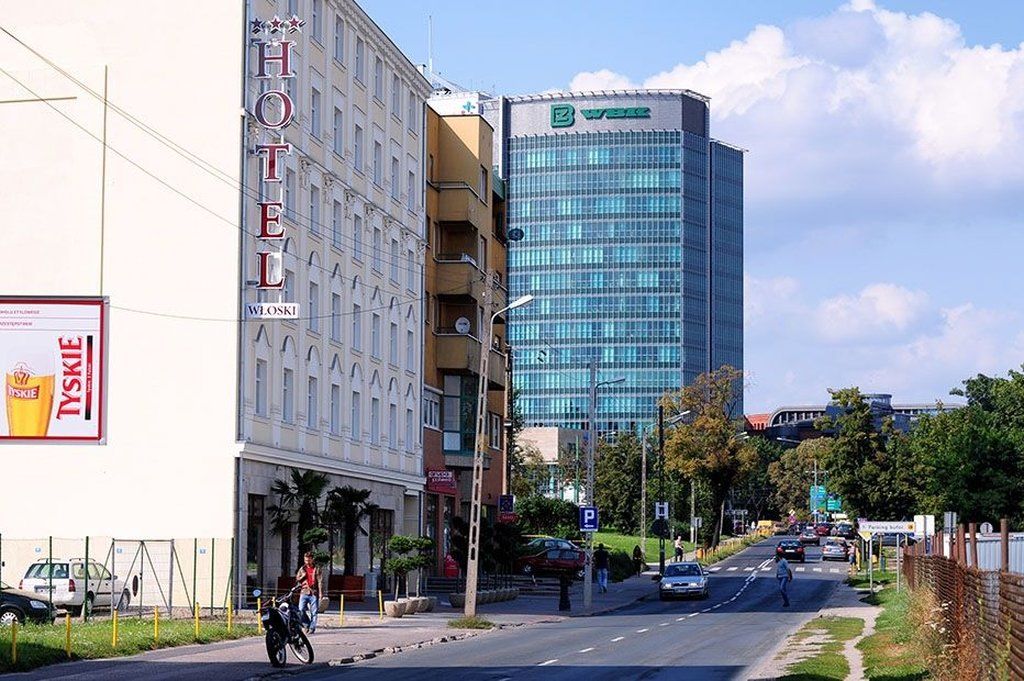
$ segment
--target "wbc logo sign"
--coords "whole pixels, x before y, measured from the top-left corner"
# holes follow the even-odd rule
[[[292,55],[296,42],[285,37],[300,31],[305,22],[294,15],[287,19],[282,19],[276,15],[266,22],[257,18],[250,21],[251,33],[256,37],[253,42],[257,49],[257,79],[271,81],[271,87],[256,98],[253,108],[253,116],[260,125],[271,131],[280,131],[291,123],[295,114],[294,102],[282,84],[296,75],[292,68]],[[282,155],[291,154],[292,148],[278,132],[278,142],[255,145],[254,153],[261,158],[260,181],[280,185],[282,181]],[[287,232],[281,220],[284,208],[283,196],[280,191],[278,200],[258,201],[260,227],[257,237],[263,241],[272,242],[284,239]],[[271,276],[272,259],[280,259],[280,252],[258,251],[258,288],[280,290],[285,285],[282,267],[276,267],[277,278]]]

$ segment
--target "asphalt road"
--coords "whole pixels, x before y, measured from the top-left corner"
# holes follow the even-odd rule
[[[817,547],[808,547],[807,564],[794,563],[795,579],[790,585],[791,608],[783,608],[774,574],[774,549],[777,539],[769,539],[712,567],[711,595],[708,600],[660,602],[656,597],[603,616],[574,618],[562,622],[494,632],[467,640],[383,657],[302,675],[302,679],[340,679],[344,681],[393,681],[430,679],[488,681],[540,679],[547,681],[574,679],[620,681],[624,679],[744,679],[745,670],[772,653],[779,643],[825,605],[832,592],[845,576],[848,568],[843,562],[823,563]],[[657,592],[652,581],[652,596]]]

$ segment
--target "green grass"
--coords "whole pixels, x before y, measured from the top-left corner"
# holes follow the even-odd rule
[[[611,532],[596,532],[594,536],[595,548],[598,543],[603,543],[608,551],[619,550],[624,551],[631,557],[635,546],[641,545],[641,537],[637,535],[628,535]],[[656,562],[659,557],[659,538],[648,536],[646,543],[646,558],[648,562]],[[671,559],[674,554],[674,539],[665,539],[666,558]],[[693,551],[693,545],[685,541],[686,551]]]
[[[449,628],[467,629],[490,629],[495,626],[493,622],[477,617],[463,617],[449,620],[448,625]]]
[[[862,651],[866,676],[870,679],[889,680],[910,680],[925,679],[929,676],[922,652],[916,644],[914,627],[908,618],[910,594],[905,588],[898,594],[893,585],[887,585],[884,589],[864,600],[882,606],[883,610],[876,621],[876,632],[856,645]]]
[[[118,621],[118,644],[116,649],[112,647],[112,623],[108,621],[96,621],[85,623],[72,618],[72,660],[105,658],[131,655],[152,649],[241,638],[258,634],[255,625],[234,623],[230,634],[225,622],[200,621],[200,633],[198,640],[194,635],[194,622],[190,620],[161,620],[159,644],[153,643],[153,621],[126,617]],[[12,666],[12,627],[0,627],[0,672],[23,671],[68,660],[65,650],[65,629],[63,620],[54,625],[30,624],[17,626],[18,662]]]
[[[860,618],[840,617],[821,617],[807,623],[796,635],[797,640],[805,639],[813,635],[826,635],[829,639],[822,643],[816,655],[792,665],[787,670],[786,675],[780,678],[790,681],[834,680],[840,681],[846,678],[850,672],[848,663],[843,653],[843,643],[860,635],[863,630],[864,622]]]

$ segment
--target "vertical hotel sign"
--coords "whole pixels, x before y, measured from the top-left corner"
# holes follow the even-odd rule
[[[253,42],[257,50],[257,79],[269,81],[271,86],[258,96],[253,107],[253,115],[259,125],[278,137],[276,142],[255,144],[254,152],[260,159],[260,181],[278,186],[277,199],[257,202],[259,217],[258,241],[273,245],[286,239],[286,228],[281,219],[284,209],[282,176],[284,163],[282,158],[292,153],[292,144],[286,143],[280,131],[291,123],[295,114],[295,104],[284,85],[285,80],[295,78],[291,60],[296,43],[284,37],[299,31],[305,22],[294,15],[283,20],[276,15],[270,20],[253,19],[250,23],[251,32],[255,37]],[[281,250],[257,250],[258,289],[281,290],[285,284]],[[282,301],[278,303],[246,303],[246,316],[250,318],[297,318],[299,304],[291,301]]]
[[[3,379],[3,409],[0,413],[0,442],[71,442],[105,444],[107,302],[100,298],[0,298],[0,373]]]

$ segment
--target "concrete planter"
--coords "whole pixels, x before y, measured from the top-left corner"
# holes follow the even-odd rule
[[[406,603],[399,601],[384,601],[384,610],[387,617],[400,618],[406,613]]]
[[[465,605],[465,593],[452,593],[448,597],[450,603],[453,608],[463,608]]]
[[[429,599],[424,596],[418,596],[414,599],[417,603],[417,612],[427,612],[429,609]]]
[[[433,612],[438,604],[438,600],[437,597],[426,597],[427,603],[425,610],[425,612]]]
[[[405,607],[404,615],[411,615],[417,613],[417,604],[414,599],[410,598],[399,598],[397,602],[403,603]]]

